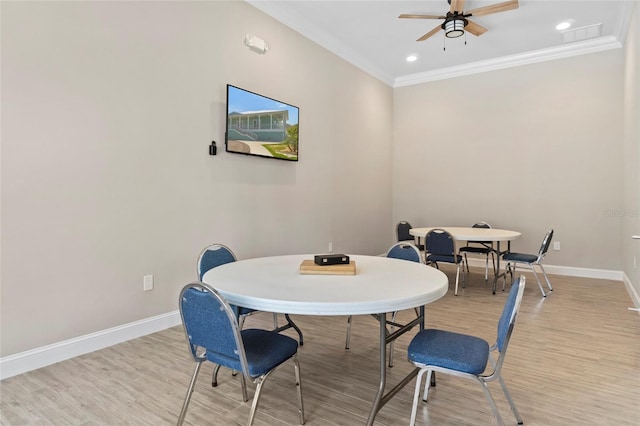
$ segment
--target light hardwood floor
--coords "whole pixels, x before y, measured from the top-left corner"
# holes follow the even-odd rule
[[[541,297],[533,276],[526,274],[527,285],[522,306],[503,372],[504,377],[526,425],[640,425],[640,315],[628,310],[632,302],[621,282],[554,276],[550,276],[555,289],[545,300]],[[176,422],[192,371],[182,327],[170,329],[5,380],[0,383],[1,407],[0,424],[7,425],[170,425]],[[377,382],[377,323],[368,316],[354,317],[350,352],[344,350],[346,317],[294,317],[304,333],[305,343],[299,352],[307,425],[364,425]],[[494,342],[497,318],[502,309],[506,293],[491,294],[490,286],[485,286],[482,268],[472,269],[467,288],[454,298],[452,288],[444,298],[427,306],[427,327],[443,328],[477,335]],[[437,387],[431,391],[429,403],[419,405],[418,425],[494,425],[494,420],[478,383],[440,374]],[[238,378],[222,369],[217,389],[210,386],[211,364],[203,366],[185,423],[193,425],[244,425],[248,416],[249,404],[242,401]],[[266,382],[254,425],[298,425],[292,366],[284,366]],[[381,410],[376,419],[376,425],[408,425],[414,382],[412,382]],[[413,332],[402,337],[395,346],[395,367],[388,373],[391,384],[411,369],[404,354]],[[516,424],[497,382],[491,383],[491,389],[507,424]],[[272,315],[261,313],[247,319],[245,327],[270,327]],[[453,270],[445,269],[453,283]],[[408,310],[400,315],[406,317],[414,314]]]

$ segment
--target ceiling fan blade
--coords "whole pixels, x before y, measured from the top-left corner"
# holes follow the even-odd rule
[[[479,36],[483,34],[487,31],[487,28],[485,28],[478,24],[470,20],[468,20],[468,22],[464,29],[472,34],[476,36]]]
[[[418,39],[416,40],[419,41],[423,41],[427,39],[435,34],[442,29],[440,25],[439,25],[433,29],[429,32],[424,35]]]
[[[486,6],[465,12],[465,16],[482,16],[495,13],[516,9],[519,7],[518,0],[513,0]]]
[[[450,12],[453,13],[457,11],[461,14],[462,14],[464,6],[465,0],[451,0],[450,3]]]
[[[398,17],[401,18],[422,19],[444,19],[447,17],[445,16],[432,15],[414,14],[402,14]]]

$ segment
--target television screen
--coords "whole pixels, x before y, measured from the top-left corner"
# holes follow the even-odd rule
[[[292,105],[227,84],[226,151],[228,152],[293,161],[298,161],[298,125],[299,109]]]

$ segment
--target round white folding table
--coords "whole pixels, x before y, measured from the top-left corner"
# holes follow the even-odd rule
[[[500,257],[504,254],[509,252],[511,241],[519,238],[522,234],[516,231],[493,228],[454,227],[423,227],[421,228],[413,228],[409,231],[411,235],[416,237],[425,238],[428,232],[434,229],[443,229],[450,233],[454,240],[459,241],[479,242],[482,241],[492,241],[498,243],[494,251],[497,255],[496,264],[496,268],[497,272],[494,277],[492,289],[494,295],[496,290],[496,284],[499,277],[506,275],[506,271],[500,274]],[[501,242],[507,241],[507,247],[506,251],[501,251]]]
[[[424,306],[444,296],[448,289],[448,278],[443,272],[423,264],[377,256],[350,255],[350,260],[355,262],[356,275],[309,275],[300,273],[300,266],[303,260],[313,259],[313,255],[287,255],[249,259],[225,264],[212,269],[204,274],[203,281],[218,290],[230,304],[270,312],[306,315],[356,315],[373,314],[379,319],[380,357],[380,382],[369,416],[367,424],[371,426],[379,409],[418,373],[416,368],[385,395],[386,377],[386,345],[415,326],[424,327]],[[419,307],[419,314],[416,319],[398,328],[391,334],[387,333],[387,313]]]

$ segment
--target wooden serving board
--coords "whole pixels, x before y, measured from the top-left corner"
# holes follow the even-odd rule
[[[312,260],[303,260],[300,266],[300,274],[332,275],[356,275],[356,268],[355,261],[350,261],[349,264],[323,265],[318,265]]]

